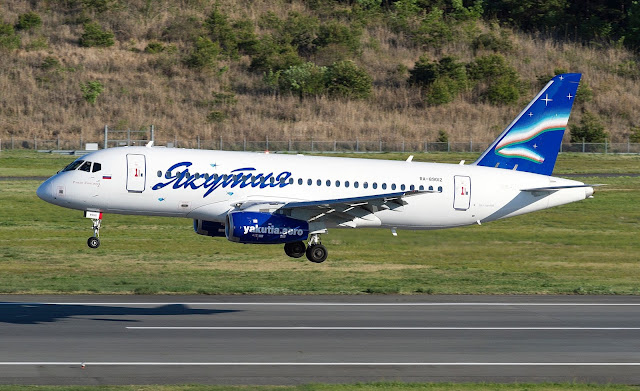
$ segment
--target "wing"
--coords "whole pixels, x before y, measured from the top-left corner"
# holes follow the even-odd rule
[[[437,191],[410,191],[387,193],[348,198],[300,201],[249,201],[235,204],[236,210],[254,210],[275,213],[280,213],[309,221],[309,222],[325,220],[331,220],[334,224],[347,227],[355,227],[357,219],[376,221],[375,212],[382,210],[393,210],[406,205],[405,198],[426,193],[433,193]]]

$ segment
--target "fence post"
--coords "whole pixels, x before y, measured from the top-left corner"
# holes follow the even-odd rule
[[[108,127],[105,123],[104,130],[104,149],[107,149],[108,147]]]
[[[605,154],[609,153],[608,152],[608,142],[605,138]]]
[[[34,136],[34,150],[37,150],[37,140]]]
[[[60,150],[60,139],[58,135],[57,138],[57,150]]]
[[[313,153],[314,149],[314,142],[312,137],[311,139],[311,150]]]
[[[243,142],[243,151],[247,152],[246,151],[246,137],[244,137]]]
[[[426,140],[424,143],[424,151],[425,153],[428,152],[428,143]]]
[[[83,150],[83,146],[82,148],[83,142],[83,138],[81,133],[80,138],[80,148],[78,149]]]
[[[130,146],[131,138],[131,129],[129,129],[131,128],[127,129],[127,146]]]
[[[582,153],[585,153],[585,138],[583,138],[582,141]]]
[[[14,147],[14,138],[15,137],[11,136],[11,148],[13,151]]]
[[[630,153],[630,140],[628,137],[627,146],[627,153]]]
[[[473,152],[473,142],[471,137],[470,142],[470,148],[469,152]]]
[[[220,138],[219,150],[222,150],[223,148],[223,140],[221,135]]]
[[[404,154],[405,150],[405,142],[403,138],[402,143],[402,151]]]
[[[197,135],[197,149],[200,149],[200,137],[201,136]]]
[[[177,136],[174,132],[174,148],[177,148],[178,147],[177,142]]]
[[[154,130],[154,125],[150,125],[150,136],[151,140],[149,140],[155,143],[154,131],[155,129]]]
[[[267,134],[266,137],[266,151],[269,151],[269,139]]]
[[[382,152],[383,144],[382,140],[380,138],[379,140],[379,152]]]
[[[360,140],[356,139],[356,152],[359,152],[359,141]]]
[[[291,152],[292,147],[292,143],[290,138],[288,141],[288,152]]]
[[[337,150],[337,140],[334,140],[334,152],[338,151]]]
[[[447,141],[447,152],[450,152],[450,143],[451,142]]]

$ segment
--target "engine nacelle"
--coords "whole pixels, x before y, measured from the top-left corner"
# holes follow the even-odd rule
[[[214,237],[224,237],[226,236],[225,232],[225,228],[224,224],[216,222],[208,221],[206,220],[194,219],[194,230],[197,234],[209,236]]]
[[[250,212],[240,211],[229,213],[227,217],[226,233],[228,240],[241,243],[274,244],[294,242],[306,240],[309,234],[309,225],[307,221],[295,219],[282,215],[260,212]]]

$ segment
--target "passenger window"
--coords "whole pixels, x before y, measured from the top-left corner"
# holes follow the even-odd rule
[[[303,184],[303,180],[304,179],[300,178],[298,180],[298,185],[302,185]]]
[[[321,186],[321,181],[319,178],[316,183],[317,183],[317,186]]]
[[[99,163],[94,163],[92,168],[92,172],[97,172],[101,170],[101,164]],[[161,171],[158,171],[159,175],[158,174],[159,178],[162,174]]]
[[[386,183],[383,183],[381,187],[383,188],[381,189],[386,189],[387,187]]]
[[[289,179],[288,183],[291,184],[293,184],[294,180],[293,178],[289,178]]]
[[[91,162],[87,161],[86,161],[77,169],[80,171],[91,172]]]
[[[396,185],[394,184],[392,184],[391,187],[392,190],[396,190]]]
[[[270,179],[270,184],[274,184],[275,183],[275,179],[276,178],[272,177]]]
[[[214,180],[218,180],[219,176],[218,174],[213,174],[213,178]]]
[[[210,176],[207,172],[204,176],[205,180],[208,181],[210,177]]]
[[[420,191],[423,191],[424,190],[424,186],[422,185],[420,185],[419,188]]]
[[[157,172],[157,175],[159,178],[162,177],[162,173],[159,169]]]
[[[338,180],[335,181],[335,186],[338,187],[340,187],[340,181]]]
[[[439,186],[438,188],[438,192],[442,192],[443,190],[442,186]]]
[[[326,186],[329,187],[331,186],[331,181],[330,180],[326,180]]]
[[[401,190],[403,190],[404,191],[406,187],[403,183],[401,186]]]
[[[363,186],[366,190],[368,187],[368,182],[364,182],[363,185]]]
[[[357,181],[355,182],[354,183],[354,187],[357,188],[359,187],[359,182]]]
[[[429,186],[428,190],[431,191],[433,191],[433,186]]]
[[[312,185],[312,181],[313,180],[309,179],[308,178],[307,183],[310,187]]]
[[[415,186],[413,185],[411,185],[410,188],[411,191],[414,191],[415,190]]]
[[[194,179],[199,179],[200,178],[200,174],[199,173],[195,173],[194,175]]]
[[[372,189],[377,189],[378,185],[377,186],[377,182],[374,182],[372,186],[374,188]]]
[[[349,181],[345,181],[345,187],[347,187],[348,188],[350,184]]]

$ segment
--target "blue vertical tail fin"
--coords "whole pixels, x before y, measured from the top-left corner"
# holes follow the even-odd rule
[[[558,75],[553,78],[477,160],[474,165],[493,167],[529,172],[546,175],[551,175],[553,171],[564,133],[575,98],[581,74],[576,73]]]

